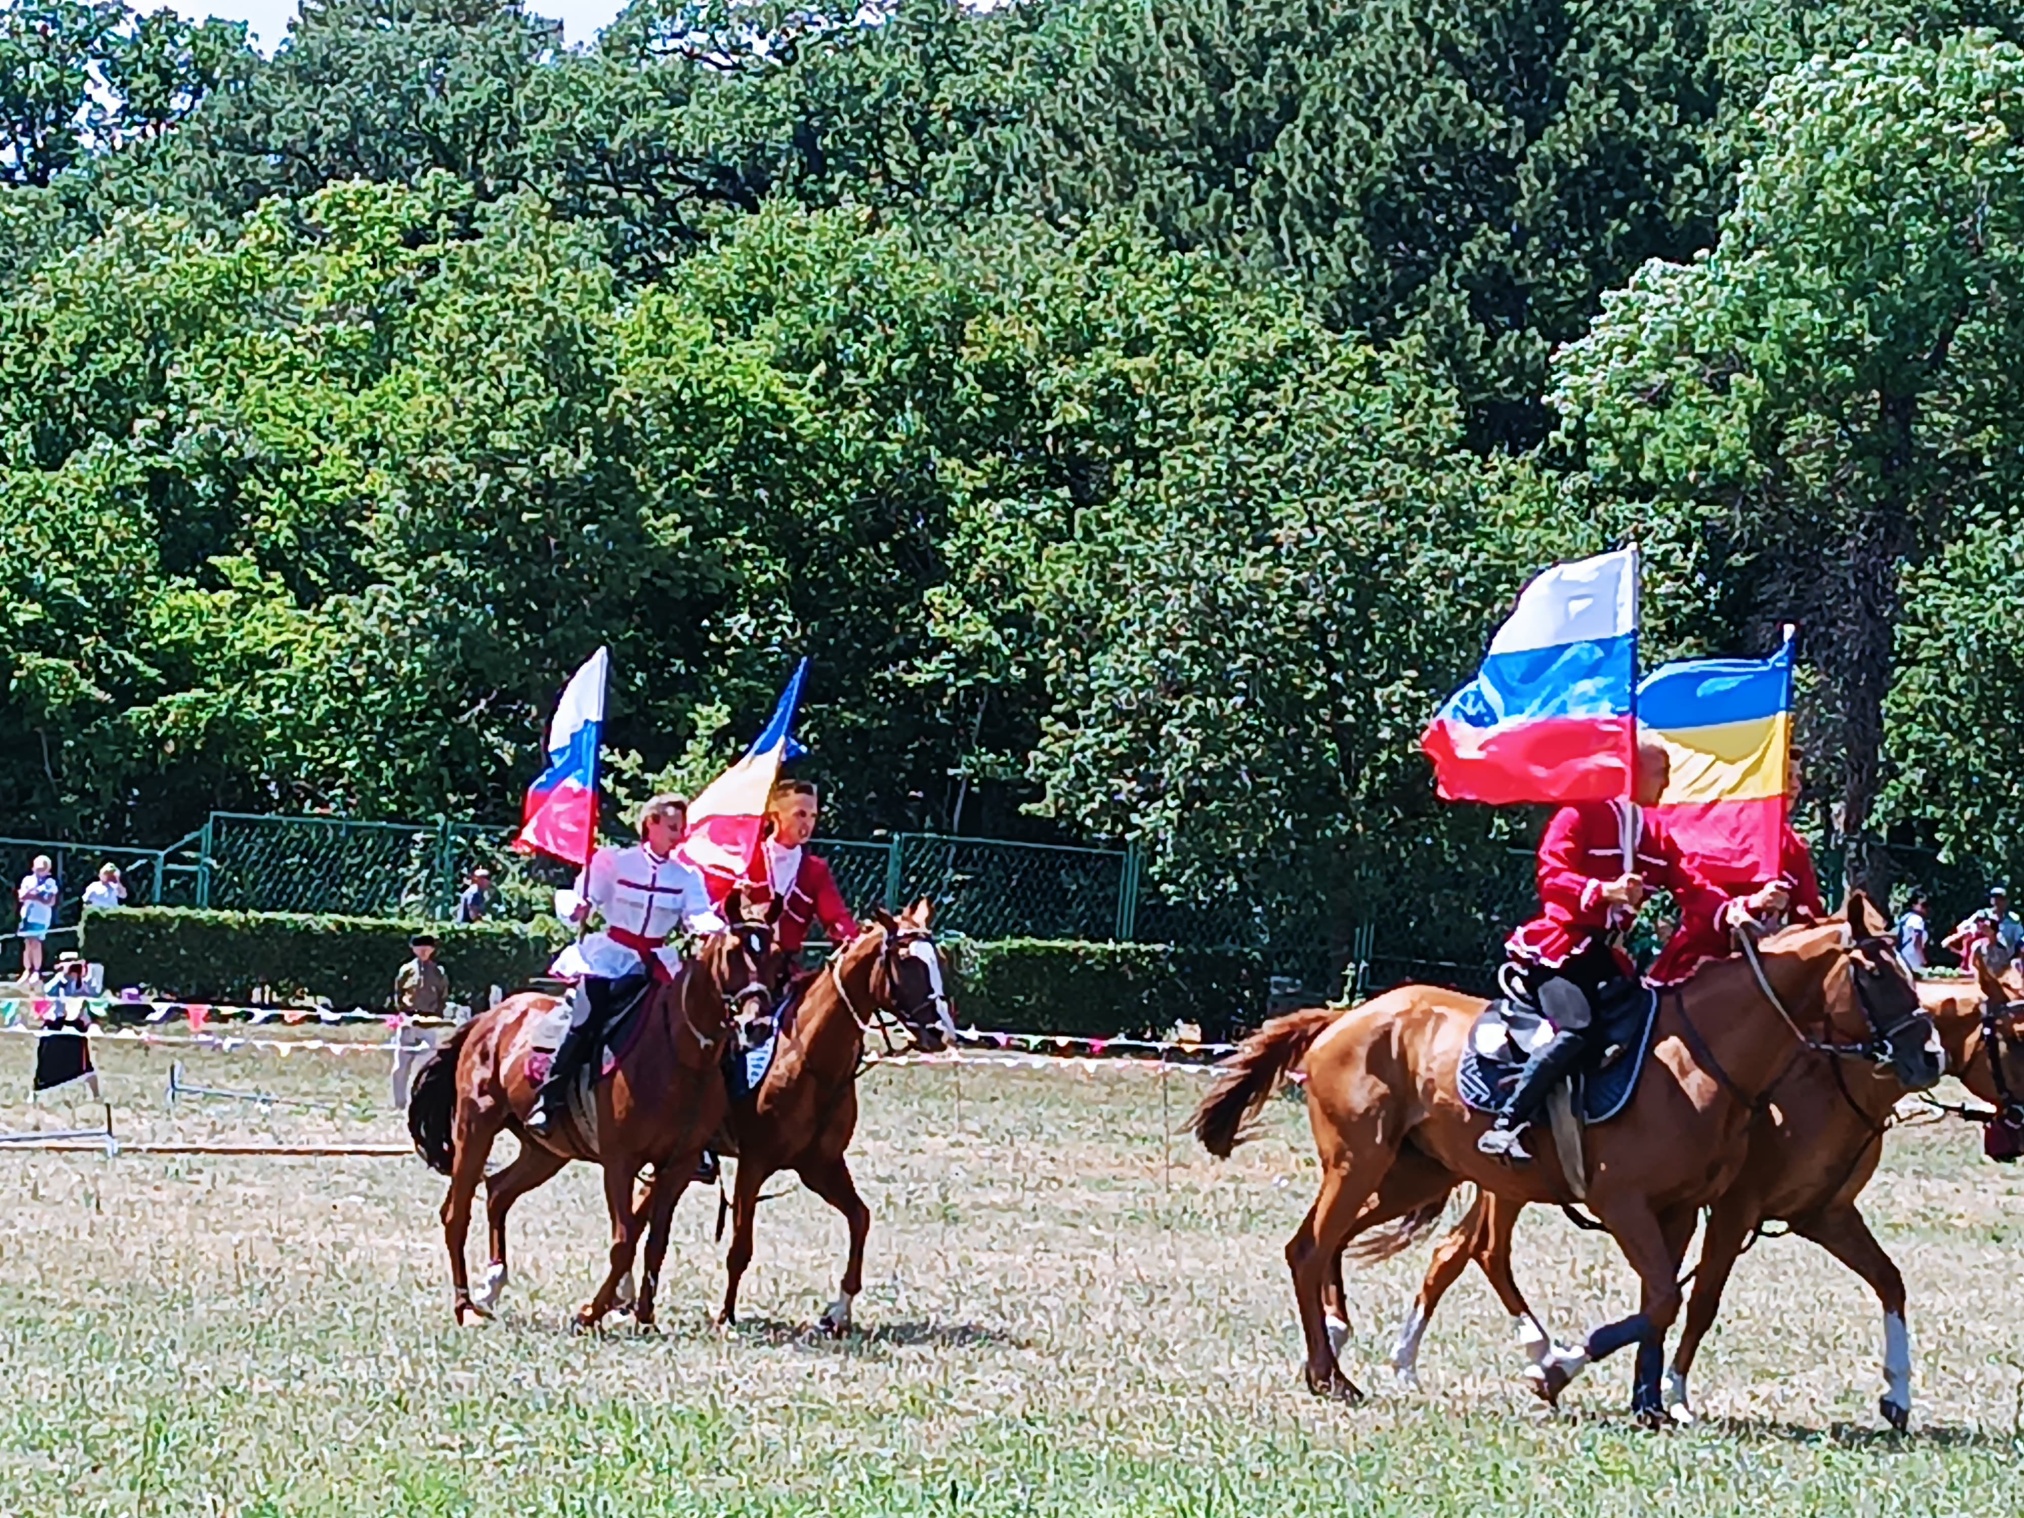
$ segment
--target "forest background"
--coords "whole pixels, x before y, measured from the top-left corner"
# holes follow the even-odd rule
[[[835,834],[919,830],[1138,847],[1151,892],[1238,912],[1276,938],[1335,943],[1358,921],[1440,954],[1490,943],[1532,815],[1437,803],[1415,739],[1532,570],[1636,535],[1646,553],[1646,658],[1765,652],[1798,624],[1806,829],[1850,881],[1976,883],[2024,862],[2013,732],[2024,685],[2016,524],[2024,474],[2024,3],[1881,0],[1470,0],[1029,0],[982,10],[924,0],[861,9],[637,0],[591,47],[501,0],[313,0],[270,58],[233,25],[61,0],[0,8],[0,806],[7,833],[163,842],[219,810],[512,818],[560,681],[600,641],[613,647],[612,782],[620,797],[705,774],[750,733],[800,652],[815,658],[803,735]]]

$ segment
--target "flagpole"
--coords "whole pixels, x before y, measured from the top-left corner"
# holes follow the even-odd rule
[[[1639,651],[1641,639],[1641,567],[1637,544],[1633,534],[1628,545],[1631,561],[1631,667],[1625,804],[1620,817],[1620,841],[1624,875],[1634,873],[1639,829],[1637,818],[1636,784],[1639,743],[1637,721],[1639,671]]]
[[[1791,825],[1791,794],[1794,706],[1796,651],[1796,623],[1783,623],[1783,648],[1786,664],[1783,706],[1788,725],[1787,738],[1780,759],[1781,788],[1780,797],[1781,839],[1784,829]]]

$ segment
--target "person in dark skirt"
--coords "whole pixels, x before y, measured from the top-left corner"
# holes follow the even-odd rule
[[[56,971],[48,986],[49,1002],[44,1006],[33,1087],[36,1096],[83,1082],[86,1094],[94,1101],[101,1099],[99,1085],[92,1059],[88,1034],[91,1024],[88,998],[92,993],[90,966],[72,951],[59,955]]]

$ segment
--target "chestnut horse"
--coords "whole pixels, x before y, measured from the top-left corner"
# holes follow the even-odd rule
[[[1820,1244],[1869,1284],[1883,1312],[1885,1390],[1878,1404],[1881,1415],[1899,1432],[1909,1425],[1911,1360],[1904,1279],[1872,1234],[1854,1202],[1879,1163],[1882,1135],[1905,1088],[1881,1065],[1849,1066],[1830,1053],[1811,1049],[1796,1060],[1752,1125],[1746,1163],[1734,1186],[1711,1207],[1678,1346],[1666,1371],[1665,1402],[1677,1421],[1691,1421],[1686,1384],[1699,1344],[1716,1319],[1727,1276],[1752,1235],[1766,1222],[1786,1222],[1794,1233]],[[1440,1244],[1390,1357],[1402,1384],[1415,1384],[1419,1340],[1443,1296],[1471,1260],[1479,1266],[1518,1326],[1520,1337],[1535,1363],[1528,1373],[1543,1396],[1554,1392],[1549,1338],[1526,1302],[1512,1275],[1511,1238],[1522,1205],[1482,1194]],[[2024,981],[2001,982],[1984,968],[1981,983],[1920,981],[1918,992],[1945,1052],[1948,1067],[1978,1098],[1999,1101],[1982,1032],[1983,1003],[2014,1007]]]
[[[665,1256],[676,1190],[641,1213],[633,1208],[633,1178],[649,1163],[658,1175],[692,1175],[705,1145],[724,1119],[727,1101],[720,1064],[731,1019],[745,1012],[771,1010],[762,970],[773,945],[771,922],[746,918],[736,892],[725,910],[731,926],[707,938],[671,982],[653,984],[637,1035],[614,1071],[598,1083],[595,1147],[573,1120],[553,1140],[537,1141],[524,1130],[539,1088],[527,1071],[535,1021],[557,1009],[557,998],[532,992],[511,997],[457,1029],[417,1074],[410,1099],[408,1127],[429,1166],[451,1177],[442,1215],[458,1322],[488,1317],[508,1279],[505,1224],[513,1203],[577,1159],[601,1164],[612,1228],[608,1273],[594,1296],[576,1315],[579,1327],[595,1327],[613,1307],[630,1277],[643,1219],[648,1224],[645,1267],[634,1312],[641,1325],[652,1324],[658,1273]],[[472,1201],[481,1179],[485,1182],[492,1258],[478,1299],[469,1290],[464,1252]],[[496,1138],[506,1130],[520,1138],[520,1152],[512,1162],[488,1177],[484,1167]]]
[[[1638,1312],[1595,1330],[1561,1373],[1662,1335],[1680,1310],[1679,1263],[1701,1207],[1725,1192],[1742,1167],[1752,1114],[1807,1043],[1803,1028],[1855,1031],[1886,1043],[1907,1089],[1932,1085],[1941,1075],[1930,1024],[1883,921],[1860,891],[1850,896],[1847,922],[1785,930],[1763,942],[1758,976],[1740,962],[1716,962],[1661,1000],[1654,1050],[1626,1112],[1588,1134],[1589,1204],[1638,1274],[1643,1296]],[[1194,1114],[1191,1126],[1210,1153],[1227,1156],[1248,1120],[1295,1065],[1304,1065],[1308,1110],[1323,1172],[1320,1195],[1285,1249],[1306,1340],[1306,1382],[1315,1392],[1359,1401],[1361,1394],[1340,1369],[1323,1308],[1338,1253],[1353,1237],[1404,1218],[1379,1249],[1393,1254],[1437,1222],[1449,1193],[1464,1180],[1508,1200],[1568,1202],[1572,1196],[1550,1146],[1527,1167],[1509,1168],[1479,1154],[1474,1143],[1489,1119],[1462,1104],[1456,1071],[1483,1001],[1443,988],[1407,985],[1350,1010],[1315,1008],[1274,1019],[1244,1040]],[[1651,1423],[1663,1417],[1657,1357],[1641,1354],[1636,1415]]]
[[[881,911],[857,939],[839,948],[803,992],[794,1020],[759,1087],[731,1107],[727,1128],[737,1162],[733,1201],[735,1223],[720,1323],[734,1323],[740,1280],[752,1257],[755,1214],[762,1186],[774,1173],[792,1168],[805,1186],[841,1213],[848,1227],[848,1254],[838,1296],[819,1321],[824,1332],[840,1336],[850,1328],[853,1298],[862,1290],[862,1265],[871,1215],[853,1183],[846,1156],[857,1122],[857,1080],[867,1033],[884,1013],[897,1018],[921,1049],[935,1053],[955,1037],[941,959],[930,929],[932,907],[925,898],[895,918]]]

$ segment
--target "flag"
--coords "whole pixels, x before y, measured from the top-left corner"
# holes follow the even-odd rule
[[[1634,733],[1638,569],[1635,548],[1554,566],[1523,588],[1512,614],[1494,636],[1478,676],[1445,702],[1422,737],[1442,797],[1504,804],[1607,799],[1629,795]]]
[[[1700,660],[1667,664],[1649,674],[1639,687],[1638,712],[1649,736],[1665,746],[1671,762],[1667,788],[1656,809],[1684,853],[1716,884],[1732,889],[1753,887],[1778,877],[1783,869],[1782,839],[1787,819],[1787,785],[1790,756],[1793,646],[1789,635],[1779,652],[1767,660]]]
[[[595,848],[599,751],[608,669],[608,651],[601,646],[567,683],[547,734],[548,768],[526,792],[523,827],[513,845],[519,852],[538,852],[579,865],[586,864]]]
[[[763,731],[744,754],[690,803],[687,814],[688,831],[676,854],[703,874],[716,895],[728,891],[731,886],[754,879],[767,804],[782,762],[802,753],[791,732],[809,661],[805,657],[798,664]]]

